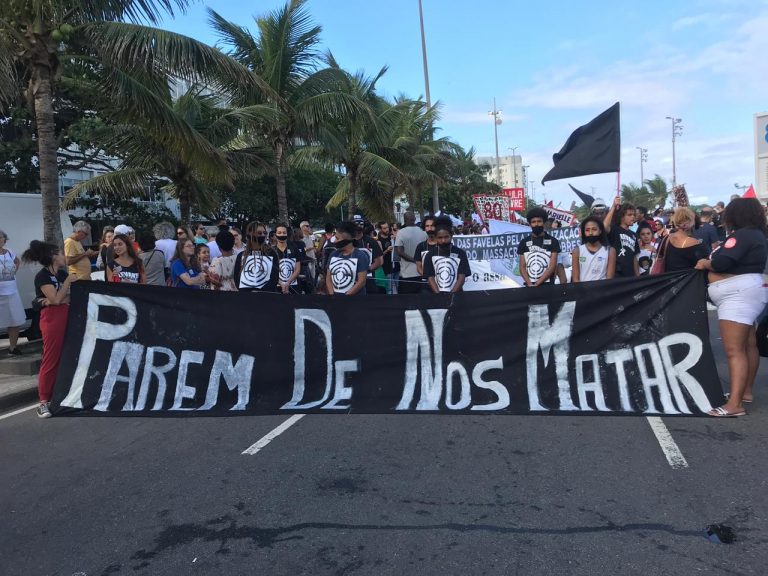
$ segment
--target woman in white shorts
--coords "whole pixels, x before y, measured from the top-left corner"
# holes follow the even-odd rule
[[[730,381],[730,394],[726,404],[709,412],[710,416],[725,417],[742,416],[746,414],[743,403],[752,401],[752,390],[760,359],[756,344],[755,321],[768,302],[768,291],[763,285],[763,273],[768,255],[766,218],[763,208],[757,199],[737,198],[730,202],[724,213],[725,225],[730,234],[721,247],[714,251],[710,259],[700,259],[695,268],[709,271],[709,297],[717,307],[721,337],[728,361]]]
[[[10,250],[6,248],[7,236],[5,232],[0,229],[0,330],[7,329],[9,340],[8,354],[13,355],[21,355],[21,350],[16,346],[21,328],[24,324],[26,319],[25,311],[20,297],[16,280],[16,273],[19,267],[19,258]]]

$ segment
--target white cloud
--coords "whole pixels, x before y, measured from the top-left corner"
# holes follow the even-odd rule
[[[486,124],[492,127],[492,120],[487,111],[483,111],[481,106],[473,110],[466,110],[454,109],[446,106],[444,111],[441,115],[441,122],[455,124]],[[501,117],[503,123],[512,122],[518,122],[527,119],[528,115],[514,114],[506,114],[502,112]]]

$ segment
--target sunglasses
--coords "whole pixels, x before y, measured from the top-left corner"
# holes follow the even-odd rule
[[[178,231],[176,232],[178,236],[183,235],[186,233],[183,231]]]

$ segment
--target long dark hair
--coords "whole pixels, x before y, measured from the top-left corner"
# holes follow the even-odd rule
[[[604,224],[601,219],[594,216],[587,216],[580,224],[580,231],[582,244],[584,244],[585,230],[587,223],[592,222],[596,223],[599,229],[600,233],[600,241],[603,246],[608,245],[608,241],[606,236]]]
[[[765,234],[768,230],[765,212],[760,201],[755,198],[735,198],[729,202],[725,209],[724,218],[726,229],[734,231],[743,228],[754,228],[760,230]]]
[[[191,268],[199,272],[200,268],[196,258],[194,256],[188,257],[184,254],[183,249],[187,242],[192,243],[194,248],[195,242],[190,238],[178,240],[176,246],[173,257],[171,261],[180,260],[186,268]]]
[[[114,240],[121,240],[125,244],[126,248],[126,253],[133,261],[140,271],[143,271],[143,263],[136,252],[132,242],[130,240],[127,235],[121,234],[116,234],[113,238],[113,249],[112,256],[113,262],[116,257],[114,253]]]
[[[247,225],[246,229],[245,248],[243,258],[243,263],[253,252],[260,251],[263,256],[271,256],[273,252],[267,241],[263,242],[260,246],[257,246],[256,241],[251,239],[256,236],[256,230],[263,227],[266,241],[267,226],[260,222],[252,222]]]
[[[60,249],[57,245],[36,240],[32,240],[29,247],[22,255],[22,260],[27,263],[32,263],[36,262],[46,267],[51,266],[53,262],[53,258],[60,253]]]

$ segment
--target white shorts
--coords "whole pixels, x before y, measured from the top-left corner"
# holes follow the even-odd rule
[[[719,320],[726,320],[748,325],[752,325],[768,303],[768,290],[763,285],[763,275],[754,273],[738,275],[711,283],[708,289],[709,297],[716,306]]]
[[[23,305],[17,290],[16,292],[6,295],[0,295],[0,329],[23,326],[26,321],[26,317]]]

